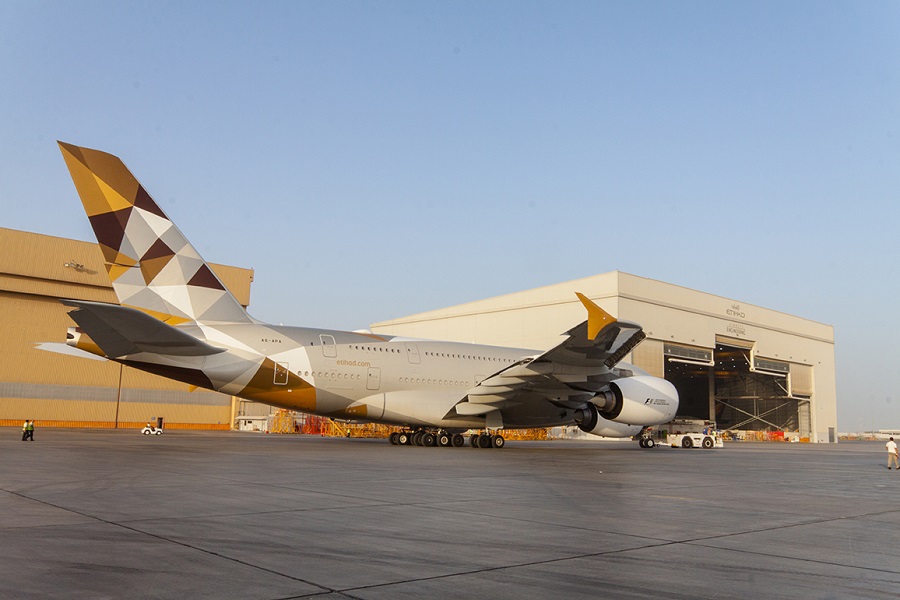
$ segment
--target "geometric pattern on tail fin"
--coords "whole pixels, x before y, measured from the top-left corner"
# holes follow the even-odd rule
[[[253,322],[247,313],[119,158],[107,153],[58,142],[67,165],[107,264],[107,269],[120,304],[137,308],[173,324],[186,321],[201,321]]]

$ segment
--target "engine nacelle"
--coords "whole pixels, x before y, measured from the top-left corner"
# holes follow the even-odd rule
[[[606,437],[631,437],[639,434],[644,427],[640,425],[631,425],[610,421],[601,417],[595,405],[589,404],[584,408],[578,409],[575,413],[575,419],[576,423],[581,430],[587,433],[594,435]]]
[[[671,383],[663,379],[645,375],[616,379],[609,384],[609,389],[600,393],[590,401],[597,406],[600,417],[608,420],[631,425],[651,426],[669,422],[674,418],[679,404],[677,391]]]

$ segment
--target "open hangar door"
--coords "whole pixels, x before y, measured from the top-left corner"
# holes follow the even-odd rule
[[[713,349],[684,346],[666,343],[664,347],[664,378],[674,385],[679,395],[679,406],[676,418],[691,419],[714,420],[713,404],[710,399],[714,396],[713,357]]]
[[[809,436],[809,392],[803,382],[811,379],[810,368],[780,361],[755,357],[752,342],[717,335],[716,345],[714,349],[665,344],[665,377],[678,389],[680,400],[678,418],[713,420],[719,429],[733,431],[796,432],[802,437]],[[791,381],[792,371],[800,384],[791,394]]]

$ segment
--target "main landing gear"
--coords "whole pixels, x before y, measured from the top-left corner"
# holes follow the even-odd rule
[[[465,436],[459,433],[452,434],[442,430],[435,431],[420,429],[416,430],[407,430],[391,433],[389,438],[391,445],[409,445],[431,447],[461,447],[465,445]],[[477,433],[469,436],[469,446],[476,448],[501,448],[505,446],[505,440],[501,434]]]
[[[469,441],[471,447],[476,448],[503,448],[505,445],[505,440],[502,435],[496,434],[483,433],[481,434],[474,434],[470,436]]]

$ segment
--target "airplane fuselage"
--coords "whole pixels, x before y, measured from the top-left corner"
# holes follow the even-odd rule
[[[483,427],[484,415],[460,415],[452,413],[454,406],[484,379],[527,357],[540,354],[533,350],[452,342],[415,339],[343,331],[255,324],[207,324],[201,327],[188,326],[185,331],[215,346],[227,348],[225,353],[195,359],[197,370],[184,370],[185,359],[181,358],[177,369],[149,356],[123,356],[122,363],[213,390],[285,408],[336,418],[369,420],[400,425],[457,428]],[[508,427],[552,426],[572,423],[572,411],[558,409],[544,402],[534,402],[530,410],[517,412],[517,421],[504,423]],[[248,379],[240,376],[248,364],[261,365]]]

